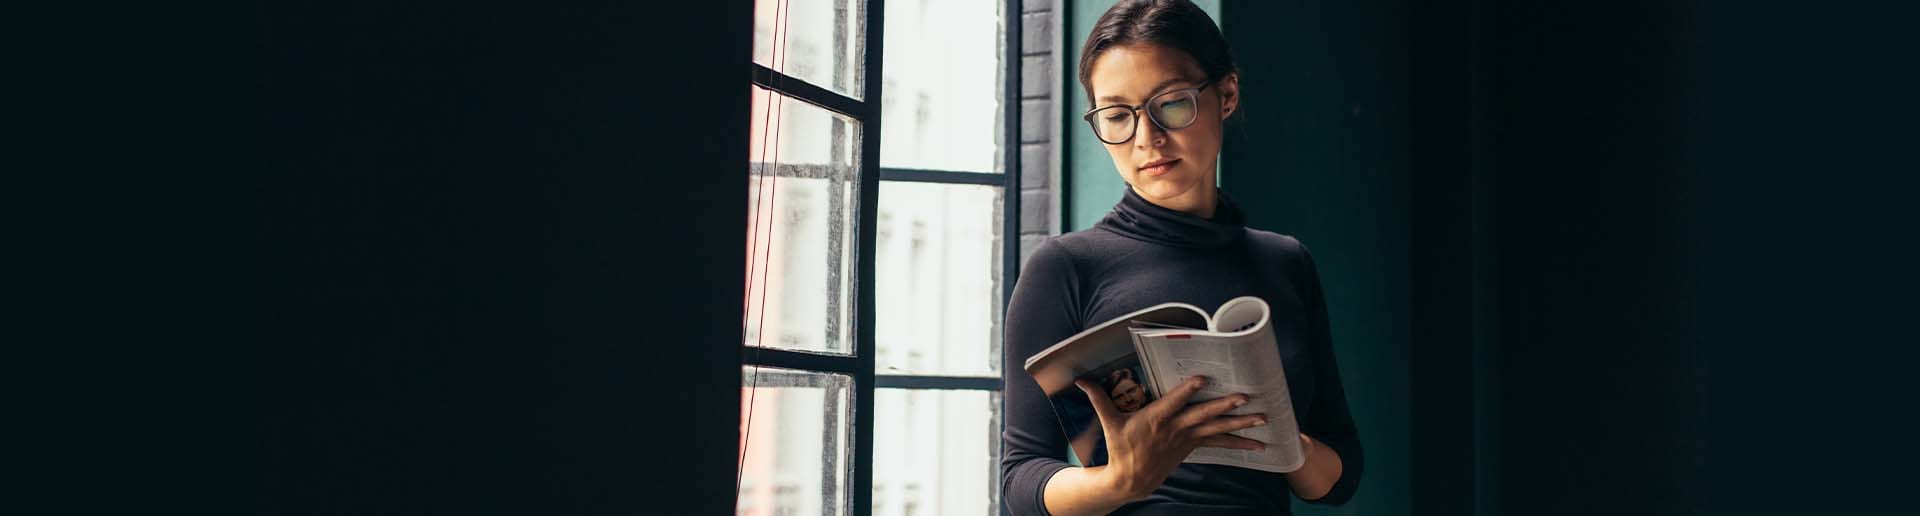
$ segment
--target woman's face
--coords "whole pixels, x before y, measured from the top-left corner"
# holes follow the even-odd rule
[[[1199,92],[1196,121],[1184,128],[1168,131],[1149,121],[1144,109],[1137,112],[1133,138],[1123,143],[1105,145],[1122,180],[1131,185],[1140,196],[1158,205],[1182,211],[1212,210],[1214,173],[1222,140],[1222,122],[1237,106],[1237,76],[1229,74]],[[1089,79],[1095,107],[1104,107],[1119,104],[1134,106],[1145,104],[1150,97],[1168,91],[1202,86],[1207,77],[1196,62],[1185,53],[1156,44],[1133,44],[1109,48],[1093,61]],[[1173,160],[1168,166],[1146,167]]]

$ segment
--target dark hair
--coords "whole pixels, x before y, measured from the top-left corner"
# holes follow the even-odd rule
[[[1229,46],[1211,17],[1189,0],[1122,0],[1107,10],[1095,24],[1083,46],[1078,76],[1091,105],[1093,98],[1090,80],[1093,61],[1112,47],[1138,43],[1153,43],[1186,53],[1199,65],[1208,80],[1215,80],[1237,71]]]

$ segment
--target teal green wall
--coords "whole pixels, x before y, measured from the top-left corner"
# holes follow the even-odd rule
[[[1298,514],[1412,515],[1411,394],[1409,368],[1409,261],[1408,172],[1405,144],[1405,53],[1393,3],[1374,0],[1344,2],[1237,2],[1220,22],[1242,69],[1240,121],[1230,122],[1222,154],[1223,188],[1243,203],[1250,226],[1296,236],[1312,250],[1325,288],[1339,365],[1366,451],[1366,468],[1357,497],[1341,508],[1298,505]]]
[[[1296,504],[1298,514],[1411,515],[1409,336],[1409,258],[1408,173],[1404,145],[1406,87],[1398,74],[1406,64],[1395,2],[1208,2],[1200,3],[1221,25],[1242,70],[1243,103],[1237,120],[1229,123],[1220,166],[1222,187],[1243,203],[1252,227],[1295,235],[1312,249],[1326,287],[1338,361],[1366,450],[1366,469],[1358,495],[1346,506],[1334,508]],[[1077,79],[1079,46],[1110,1],[1074,1],[1068,12],[1066,53],[1072,66],[1062,70],[1069,101],[1062,104],[1067,183],[1065,228],[1079,231],[1097,222],[1120,197],[1123,186],[1101,144],[1089,134],[1079,116],[1088,105]]]

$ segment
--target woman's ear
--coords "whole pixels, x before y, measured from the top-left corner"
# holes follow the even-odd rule
[[[1230,73],[1220,79],[1218,89],[1222,103],[1221,117],[1223,121],[1229,118],[1236,111],[1240,99],[1237,73]]]

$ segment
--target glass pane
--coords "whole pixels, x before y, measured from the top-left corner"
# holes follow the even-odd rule
[[[741,473],[737,513],[743,515],[833,515],[849,513],[850,450],[853,438],[850,423],[852,411],[851,378],[844,375],[808,372],[767,367],[750,366],[743,368],[741,430]]]
[[[749,171],[748,287],[745,299],[745,345],[851,354],[856,237],[858,149],[860,137],[857,122],[755,86]],[[777,113],[769,113],[768,105],[778,105]]]
[[[864,62],[863,34],[866,7],[864,0],[755,0],[754,43],[754,62],[785,74],[857,99],[862,97]]]
[[[880,186],[876,246],[876,365],[878,374],[921,374],[995,376],[999,375],[999,318],[1001,299],[1002,202],[1001,187],[884,181]]]
[[[983,172],[999,172],[1002,164],[999,151],[1002,138],[1002,9],[1003,1],[897,0],[886,3],[882,119],[881,163],[882,167]]]
[[[873,464],[873,514],[877,516],[938,515],[992,515],[997,504],[997,472],[998,428],[996,392],[878,389],[875,395],[875,426]]]

